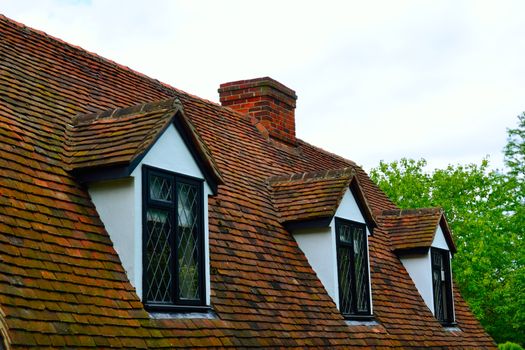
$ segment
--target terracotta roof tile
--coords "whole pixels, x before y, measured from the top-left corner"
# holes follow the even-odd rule
[[[365,217],[371,229],[377,225],[372,214],[372,210],[361,186],[354,166],[345,168],[311,172],[297,173],[289,175],[273,176],[267,180],[274,205],[280,220],[287,228],[293,228],[297,223],[324,220],[327,225],[333,217],[346,191],[351,190],[358,202],[359,206]]]
[[[424,209],[396,210],[384,210],[378,218],[382,228],[389,232],[392,249],[396,251],[405,251],[426,249],[430,248],[433,241],[439,225],[443,226],[443,233],[451,251],[456,252],[451,233],[445,218],[443,210],[439,208],[422,208]]]
[[[335,213],[344,193],[349,187],[351,179],[355,176],[355,170],[352,168],[345,168],[340,170],[300,173],[284,176],[275,176],[268,179],[273,198],[274,204],[280,216],[280,221],[284,223],[298,221],[304,221],[321,218],[332,217]]]
[[[103,168],[121,166],[130,168],[127,175],[133,170],[133,165],[138,163],[155,142],[171,123],[175,123],[190,143],[190,148],[195,149],[205,168],[205,173],[211,174],[213,184],[222,183],[222,178],[210,151],[190,121],[185,117],[182,105],[179,99],[172,98],[166,100],[135,105],[131,107],[112,109],[97,113],[79,115],[72,120],[66,131],[66,143],[64,149],[64,161],[67,165],[67,169],[77,174],[93,173]]]
[[[493,341],[474,318],[459,294],[455,294],[457,321],[461,332],[448,332],[434,319],[396,255],[390,250],[391,234],[379,225],[369,240],[370,266],[374,314],[377,327],[348,326],[292,236],[283,226],[267,181],[270,177],[285,174],[314,173],[331,169],[353,168],[365,201],[372,212],[397,209],[356,164],[297,139],[296,147],[286,147],[264,137],[251,118],[188,94],[117,64],[0,16],[0,271],[0,327],[12,349],[41,348],[149,348],[154,349],[247,347],[334,348],[495,348]],[[211,302],[218,319],[152,319],[144,309],[124,270],[86,189],[72,169],[84,169],[131,162],[147,147],[171,117],[160,109],[140,111],[140,105],[179,98],[186,120],[183,130],[202,158],[208,159],[211,173],[221,171],[217,195],[209,200]],[[308,207],[318,215],[323,205],[304,203],[293,215],[309,215]],[[332,201],[336,196],[327,191],[337,180],[317,183],[324,192],[317,197]],[[128,139],[124,143],[119,129],[131,126]],[[86,118],[74,116],[93,114],[88,124]]]

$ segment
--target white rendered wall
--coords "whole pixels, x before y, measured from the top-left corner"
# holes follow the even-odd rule
[[[428,308],[434,313],[433,295],[432,276],[430,253],[428,252],[423,254],[419,254],[409,255],[401,257],[401,261],[412,279]]]
[[[109,233],[115,248],[120,258],[132,285],[136,286],[135,275],[132,273],[136,268],[134,259],[129,258],[129,253],[135,251],[138,242],[131,238],[135,229],[134,225],[136,213],[133,209],[135,200],[134,195],[134,178],[123,178],[125,179],[112,180],[90,184],[88,189],[93,202],[106,229]]]
[[[449,248],[445,238],[444,234],[440,225],[438,225],[434,238],[434,239],[431,245],[433,247],[442,249],[447,250],[449,250]]]
[[[88,190],[100,216],[113,242],[115,248],[127,273],[129,280],[136,289],[138,295],[142,299],[142,165],[148,165],[197,178],[204,179],[204,176],[174,126],[170,125],[145,156],[134,170],[129,178],[90,184]],[[208,196],[212,194],[210,187],[205,182],[204,187],[204,234],[205,266],[209,267]],[[208,268],[206,268],[206,303],[210,305],[210,277]]]
[[[293,231],[293,234],[299,246],[304,253],[313,269],[314,270],[330,296],[339,309],[338,271],[337,263],[335,217],[362,223],[365,223],[364,218],[351,191],[348,189],[344,195],[334,217],[330,223],[329,227],[313,228]],[[367,227],[367,235],[370,234]]]
[[[315,228],[300,230],[295,230],[293,234],[300,248],[303,252],[325,288],[327,292],[337,305],[339,301],[337,291],[337,268],[336,245],[335,237],[330,227]]]
[[[406,255],[401,257],[401,261],[409,274],[426,304],[434,315],[432,275],[432,271],[430,249],[427,253]],[[441,226],[438,224],[436,231],[431,247],[440,248],[440,249],[449,250]]]

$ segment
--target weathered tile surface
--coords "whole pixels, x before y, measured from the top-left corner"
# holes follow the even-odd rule
[[[391,235],[379,226],[370,238],[370,251],[373,304],[376,326],[348,326],[289,232],[285,230],[274,207],[267,181],[268,177],[352,167],[372,211],[397,209],[370,180],[363,170],[353,163],[299,140],[293,149],[282,147],[264,137],[248,118],[229,109],[185,93],[112,62],[0,16],[0,328],[13,349],[78,348],[82,349],[127,348],[270,348],[283,347],[298,348],[493,348],[494,344],[473,317],[457,292],[455,301],[458,325],[462,331],[454,333],[444,330],[432,316],[396,255],[390,249]],[[83,125],[75,116],[96,113],[100,117],[117,108],[126,108],[173,98],[180,99],[186,116],[205,145],[223,180],[216,197],[211,198],[209,206],[212,305],[219,319],[154,320],[148,316],[129,281],[85,188],[70,171],[72,167],[102,166],[108,162],[129,161],[168,119],[166,114],[154,112],[99,120]],[[126,128],[130,131],[128,139],[119,134]]]
[[[438,208],[425,208],[421,209],[399,210],[386,210],[382,212],[378,219],[383,229],[387,230],[389,234],[392,247],[395,251],[405,251],[421,249],[428,249],[431,245],[434,239],[437,229],[440,224],[444,227],[443,233],[451,251],[455,253],[456,249],[442,209]]]

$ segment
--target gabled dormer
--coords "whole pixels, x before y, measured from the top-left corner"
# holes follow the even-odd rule
[[[65,158],[71,173],[86,185],[100,217],[115,246],[129,279],[148,310],[165,312],[205,310],[210,303],[208,228],[208,197],[217,191],[217,185],[222,182],[220,174],[206,146],[191,123],[186,117],[179,101],[172,99],[77,117],[67,131],[67,142]]]
[[[393,210],[383,211],[382,215],[377,218],[382,229],[386,230],[389,234],[393,251],[397,254],[413,281],[426,304],[438,321],[445,325],[452,325],[455,321],[452,281],[451,258],[456,251],[451,232],[444,214],[440,208],[424,208],[426,209],[402,210]]]
[[[376,225],[354,170],[350,168],[336,170],[295,174],[288,176],[271,177],[269,181],[273,202],[282,224],[291,232],[327,291],[343,315],[350,319],[368,318],[372,316],[373,310],[369,268],[368,239]]]

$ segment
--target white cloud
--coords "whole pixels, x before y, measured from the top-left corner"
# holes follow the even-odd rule
[[[354,160],[368,168],[377,165],[380,159],[392,160],[407,156],[416,158],[425,157],[431,165],[442,166],[448,163],[478,161],[489,153],[496,166],[501,166],[501,149],[505,142],[505,128],[516,125],[516,115],[525,109],[525,68],[522,62],[525,52],[525,28],[521,19],[525,4],[517,1],[486,2],[482,1],[327,1],[322,3],[305,1],[140,1],[71,1],[59,0],[25,1],[8,0],[3,2],[4,14],[33,27],[37,28],[201,97],[218,101],[216,90],[221,82],[270,75],[298,92],[297,127],[298,137]]]

